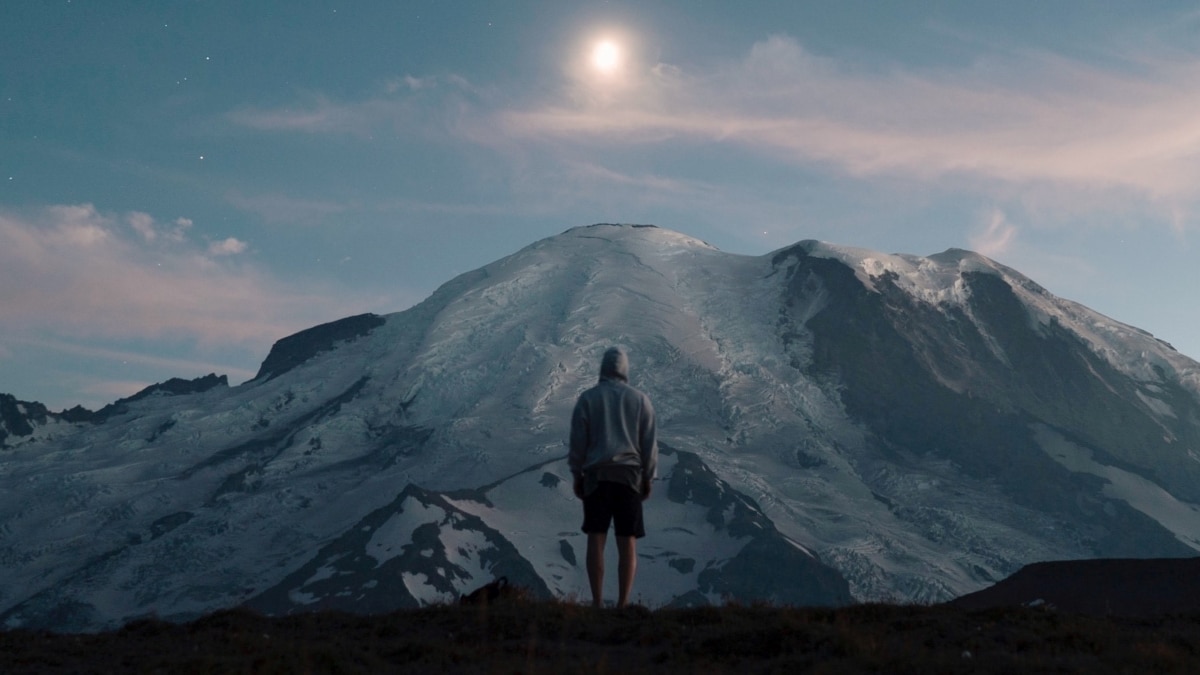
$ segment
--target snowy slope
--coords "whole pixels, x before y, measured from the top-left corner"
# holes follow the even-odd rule
[[[761,598],[827,604],[843,601],[839,583],[859,599],[941,600],[980,588],[1032,561],[1110,555],[1179,556],[1200,550],[1200,366],[1146,333],[1054,297],[1018,273],[972,253],[953,250],[923,259],[805,241],[762,257],[730,255],[685,235],[652,227],[603,225],[569,230],[451,281],[411,310],[383,317],[363,314],[281,339],[253,381],[231,388],[223,382],[158,387],[92,417],[8,415],[0,468],[0,623],[89,630],[149,613],[178,618],[242,603],[281,612],[322,605],[373,610],[448,599],[503,572],[542,593],[573,597],[584,593],[579,515],[563,464],[567,420],[576,395],[594,382],[602,350],[617,343],[631,353],[633,383],[654,399],[666,452],[660,486],[646,508],[650,534],[642,543],[638,591],[649,604]],[[686,475],[703,476],[704,489],[683,490]],[[10,396],[9,410],[38,411]]]

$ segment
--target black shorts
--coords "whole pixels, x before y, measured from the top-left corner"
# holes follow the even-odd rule
[[[641,495],[634,489],[626,485],[608,481],[600,481],[592,493],[584,497],[584,519],[582,531],[586,533],[606,533],[612,523],[616,536],[623,537],[631,536],[641,538],[645,536]]]

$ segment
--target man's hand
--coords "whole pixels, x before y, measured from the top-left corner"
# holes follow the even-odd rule
[[[574,493],[578,499],[583,500],[584,498],[584,480],[582,476],[575,476],[573,483],[573,487]]]
[[[641,489],[641,497],[642,501],[647,500],[650,496],[652,492],[652,485],[650,479],[646,478],[647,479],[643,479]]]

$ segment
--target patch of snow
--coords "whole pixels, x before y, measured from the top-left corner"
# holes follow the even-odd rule
[[[1057,432],[1042,425],[1038,425],[1034,428],[1036,441],[1050,457],[1069,470],[1098,476],[1108,481],[1102,492],[1105,496],[1123,501],[1133,508],[1145,514],[1173,533],[1179,541],[1200,552],[1200,507],[1176,498],[1157,484],[1127,471],[1094,461],[1091,450],[1074,444]]]
[[[430,584],[427,575],[422,573],[401,572],[401,579],[409,593],[422,605],[428,605],[452,602],[456,599],[454,595],[439,591]]]
[[[491,564],[484,562],[484,554],[494,548],[484,533],[475,530],[446,527],[440,531],[440,539],[444,547],[446,561],[469,573],[469,578],[453,578],[452,583],[456,591],[461,594],[473,589],[484,581],[491,581]]]
[[[392,516],[376,529],[365,547],[365,552],[380,564],[401,554],[403,545],[411,540],[411,533],[419,526],[428,523],[439,523],[447,519],[446,510],[424,504],[414,497],[410,497],[401,504],[403,511]]]
[[[1148,407],[1157,414],[1161,416],[1175,418],[1176,414],[1170,405],[1160,399],[1153,397],[1147,395],[1141,391],[1136,392],[1139,399]]]

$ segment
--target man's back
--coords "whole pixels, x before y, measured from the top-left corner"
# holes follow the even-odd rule
[[[577,476],[591,472],[608,474],[599,478],[618,480],[640,490],[641,481],[653,479],[657,466],[656,430],[654,409],[648,397],[627,383],[627,362],[620,350],[609,350],[602,365],[600,382],[579,396],[572,415],[569,462],[572,473]]]
[[[574,478],[574,493],[584,503],[584,520],[581,530],[588,535],[587,567],[594,607],[602,606],[605,540],[611,524],[616,534],[619,563],[618,607],[627,606],[636,570],[636,539],[645,536],[642,503],[651,495],[651,482],[657,469],[657,448],[654,410],[648,397],[628,384],[628,359],[618,347],[606,351],[602,360],[599,383],[579,396],[572,414],[570,438],[569,465]]]

